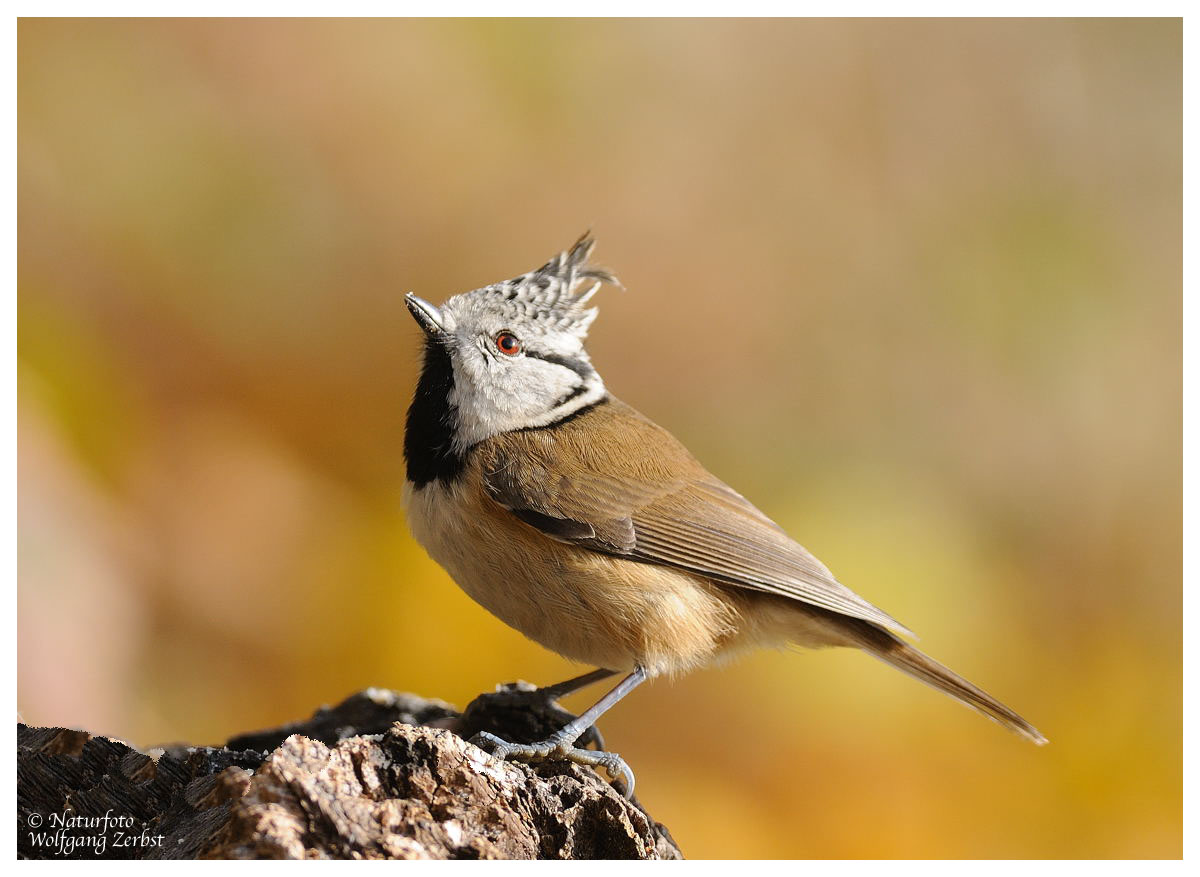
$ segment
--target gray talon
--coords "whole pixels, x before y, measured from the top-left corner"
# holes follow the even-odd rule
[[[582,715],[569,721],[556,733],[544,740],[533,744],[518,744],[505,741],[491,733],[479,732],[472,740],[499,758],[535,762],[561,758],[580,765],[603,768],[615,786],[619,783],[619,788],[626,798],[632,798],[634,787],[634,774],[619,754],[603,751],[603,740],[594,725],[596,719],[631,690],[647,678],[646,670],[638,665],[631,673]],[[554,701],[558,697],[591,682],[613,675],[613,671],[602,668],[560,684],[541,689],[534,689],[526,683],[508,687],[493,696],[509,700],[532,700],[543,707],[565,713]],[[585,749],[589,742],[596,742],[597,750]]]
[[[516,744],[508,742],[489,732],[479,732],[470,741],[494,756],[505,760],[514,759],[526,762],[540,762],[561,758],[580,765],[604,769],[610,779],[621,784],[620,792],[628,799],[632,798],[635,783],[634,774],[622,757],[615,753],[588,750],[571,745],[571,741],[559,741],[552,738],[535,744]]]
[[[590,764],[595,767],[602,767],[611,779],[620,783],[622,794],[628,799],[632,799],[635,783],[634,774],[622,757],[615,753],[606,752],[594,753],[583,750],[574,751],[588,757],[578,757],[570,759],[578,763]]]

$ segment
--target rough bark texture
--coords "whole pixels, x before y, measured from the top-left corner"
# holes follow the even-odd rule
[[[224,747],[175,747],[141,752],[121,742],[74,730],[18,726],[18,855],[22,858],[382,858],[411,859],[550,858],[683,858],[666,830],[590,769],[559,761],[530,766],[501,761],[465,741],[481,729],[529,743],[559,727],[570,715],[555,705],[536,706],[520,695],[530,687],[520,683],[475,700],[461,716],[447,704],[375,688],[360,692],[332,708],[321,708],[310,720],[231,739]]]

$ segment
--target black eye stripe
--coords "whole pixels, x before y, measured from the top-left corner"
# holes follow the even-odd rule
[[[526,356],[538,359],[565,367],[572,370],[582,378],[589,378],[594,372],[592,366],[584,359],[575,357],[563,356],[556,354],[540,353],[526,350]]]

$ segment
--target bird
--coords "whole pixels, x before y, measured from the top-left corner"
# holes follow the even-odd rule
[[[635,775],[618,753],[581,747],[601,715],[648,678],[675,676],[761,647],[855,647],[955,698],[1035,744],[1047,739],[1012,709],[907,643],[913,632],[838,581],[828,568],[748,500],[708,471],[675,436],[611,394],[583,346],[598,312],[591,299],[604,285],[621,285],[612,273],[589,262],[595,243],[589,231],[537,270],[450,297],[440,308],[408,292],[405,304],[424,334],[423,361],[404,430],[405,496],[408,523],[416,540],[471,598],[524,636],[569,659],[598,669],[536,692],[548,700],[622,673],[621,681],[586,711],[541,742],[515,743],[483,731],[472,740],[497,757],[528,762],[562,759],[603,769],[631,797]]]

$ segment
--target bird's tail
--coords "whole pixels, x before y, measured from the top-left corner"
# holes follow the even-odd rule
[[[855,624],[857,644],[870,654],[890,665],[948,694],[1014,732],[1040,746],[1048,741],[1037,729],[1011,709],[965,679],[890,633],[876,626],[863,622]]]

